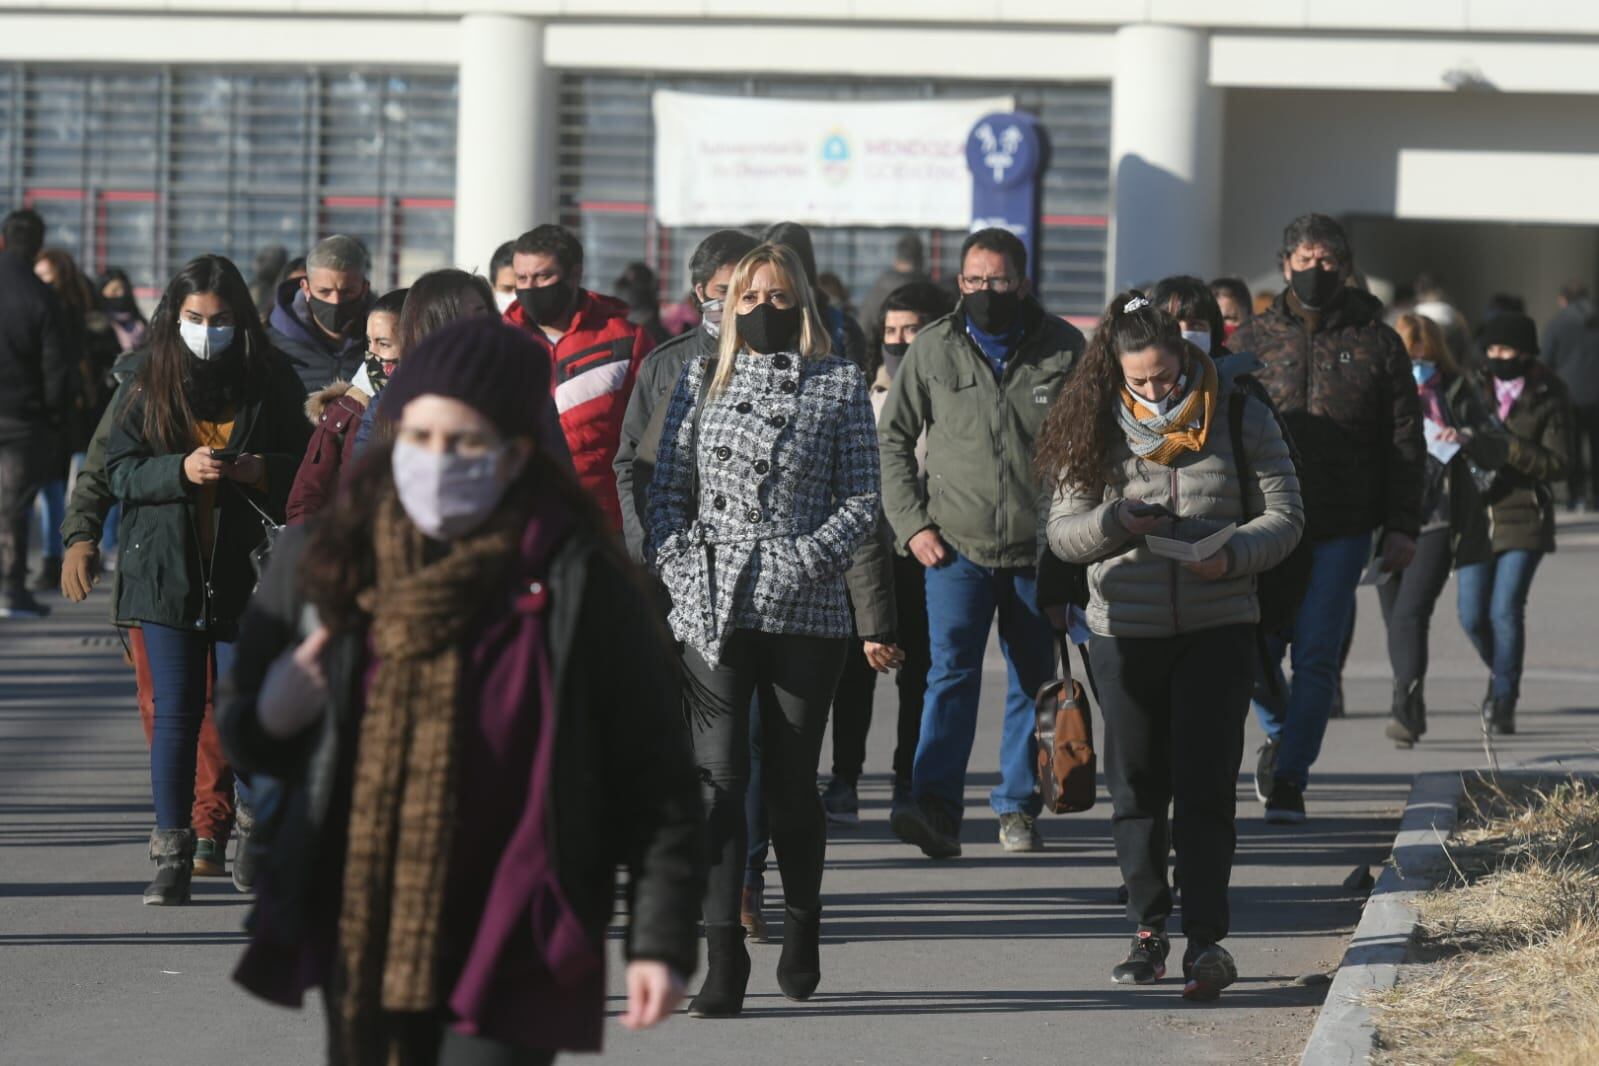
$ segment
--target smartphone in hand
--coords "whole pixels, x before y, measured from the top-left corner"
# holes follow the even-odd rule
[[[212,448],[210,451],[210,457],[216,461],[229,464],[237,462],[241,455],[240,449],[220,449]]]

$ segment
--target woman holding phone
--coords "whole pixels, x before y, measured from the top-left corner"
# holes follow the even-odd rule
[[[1229,930],[1228,887],[1236,841],[1235,794],[1257,653],[1255,626],[1260,617],[1254,576],[1286,559],[1302,535],[1304,516],[1295,468],[1275,414],[1243,376],[1258,363],[1237,356],[1219,365],[1181,334],[1179,321],[1136,291],[1116,296],[1047,416],[1035,457],[1041,483],[1055,487],[1047,525],[1048,546],[1062,561],[1087,567],[1089,655],[1106,725],[1106,776],[1114,806],[1113,836],[1137,931],[1130,954],[1111,971],[1116,983],[1152,983],[1165,975],[1172,898],[1166,863],[1173,842],[1167,811],[1172,802],[1183,832],[1174,840],[1183,907],[1185,999],[1212,1000],[1238,977],[1234,961],[1220,943]],[[1231,528],[1230,538],[1209,557],[1183,563],[1151,550],[1150,536],[1194,543]]]
[[[157,876],[144,892],[145,904],[187,904],[196,838],[190,824],[198,739],[206,704],[207,666],[220,678],[229,670],[237,623],[257,581],[250,555],[267,540],[266,522],[281,523],[285,500],[311,430],[303,416],[304,389],[286,358],[269,345],[248,288],[234,264],[219,256],[203,256],[188,263],[173,279],[150,329],[149,356],[138,370],[129,399],[112,429],[107,451],[107,477],[122,507],[119,528],[121,553],[113,616],[119,625],[141,627],[149,662],[154,701],[151,777],[156,822],[149,845]],[[245,848],[245,819],[240,817],[239,849]]]

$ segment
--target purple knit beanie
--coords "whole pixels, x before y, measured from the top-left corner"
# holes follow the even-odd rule
[[[538,412],[550,401],[551,364],[547,352],[526,334],[487,314],[460,319],[431,333],[403,357],[380,397],[382,416],[397,424],[406,403],[422,395],[439,395],[464,402],[491,420],[505,437],[535,436]]]

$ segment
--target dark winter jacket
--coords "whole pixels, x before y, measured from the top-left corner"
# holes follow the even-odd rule
[[[150,623],[208,633],[218,640],[231,640],[256,581],[249,554],[267,539],[262,520],[250,501],[280,521],[288,492],[311,431],[303,414],[304,389],[283,354],[268,349],[262,381],[247,385],[237,404],[229,448],[262,456],[266,470],[265,492],[225,479],[215,489],[216,524],[209,557],[203,557],[197,526],[198,492],[183,474],[183,462],[192,447],[169,453],[143,438],[144,399],[140,379],[135,379],[123,416],[113,422],[105,462],[111,488],[122,505],[114,616],[119,623]]]
[[[642,561],[645,536],[644,519],[647,512],[647,494],[652,479],[668,402],[684,367],[690,359],[716,358],[718,340],[710,336],[702,325],[667,341],[648,355],[641,365],[623,417],[619,442],[613,466],[625,540],[634,560]]]
[[[305,402],[305,413],[313,428],[311,439],[296,473],[286,506],[286,522],[298,524],[320,511],[336,494],[341,473],[353,456],[357,433],[370,399],[365,392],[346,382],[336,382],[310,396]]]
[[[918,283],[932,284],[930,276],[920,271],[906,272],[890,268],[879,275],[861,306],[861,324],[871,335],[878,335],[883,304],[896,290],[906,285]]]
[[[61,424],[74,397],[77,353],[71,348],[61,307],[53,292],[34,275],[31,264],[12,252],[0,251],[0,444],[24,439]]]
[[[553,368],[551,385],[562,428],[577,476],[619,532],[623,526],[613,466],[627,402],[643,359],[653,348],[653,339],[627,319],[628,306],[619,300],[580,289],[577,306],[569,331],[553,344],[536,324],[529,321],[520,303],[513,303],[503,317],[506,322],[528,333],[551,353]]]
[[[117,374],[126,376],[117,386],[87,446],[84,462],[77,475],[60,532],[65,546],[70,546],[79,541],[99,542],[103,534],[105,519],[116,499],[111,489],[106,469],[106,454],[112,429],[133,389],[127,382],[147,358],[148,351],[140,348],[117,363]]]
[[[1482,551],[1472,546],[1486,543],[1487,513],[1481,501],[1481,488],[1507,460],[1511,440],[1483,397],[1481,382],[1471,373],[1445,379],[1442,395],[1446,420],[1459,433],[1461,450],[1445,465],[1428,453],[1423,493],[1423,530],[1448,527],[1456,565],[1474,560],[1461,558],[1460,549]]]
[[[1413,536],[1420,531],[1425,449],[1420,411],[1408,354],[1399,336],[1381,320],[1381,302],[1363,292],[1345,288],[1335,306],[1316,315],[1303,311],[1286,290],[1265,313],[1242,324],[1227,343],[1235,353],[1252,353],[1265,365],[1255,376],[1265,385],[1288,427],[1300,455],[1303,498],[1307,516],[1306,535],[1316,541],[1371,532],[1378,527]]]
[[[337,339],[329,338],[314,321],[298,278],[279,285],[275,306],[268,317],[268,336],[273,345],[288,357],[307,394],[320,390],[335,381],[350,381],[362,366],[365,350],[365,317],[374,299],[369,292],[363,299],[364,307],[344,336]]]
[[[1555,551],[1555,508],[1552,483],[1564,476],[1569,444],[1570,405],[1565,385],[1541,363],[1531,363],[1524,390],[1503,422],[1508,438],[1505,460],[1482,495],[1486,521],[1478,536],[1469,539],[1458,548],[1462,563],[1482,560],[1489,554],[1512,550]],[[1492,379],[1481,382],[1483,400],[1493,409],[1497,407]]]
[[[698,924],[705,873],[699,788],[682,716],[674,652],[652,613],[636,610],[640,592],[629,574],[588,537],[572,536],[555,550],[546,580],[550,602],[547,633],[558,715],[552,791],[554,863],[564,890],[594,945],[603,944],[615,896],[615,869],[625,865],[632,913],[626,934],[626,957],[664,961],[685,977],[696,969]],[[257,824],[262,846],[262,882],[271,886],[258,905],[272,910],[261,921],[290,950],[306,938],[311,897],[329,865],[342,865],[343,855],[328,853],[326,841],[342,838],[342,828],[328,824],[329,811],[347,811],[363,681],[369,663],[365,631],[335,635],[323,660],[330,693],[328,712],[298,737],[277,741],[261,729],[254,702],[269,665],[307,634],[307,608],[297,593],[297,575],[310,527],[285,529],[260,591],[242,622],[235,669],[219,690],[217,726],[231,764],[245,773],[269,775],[268,796],[257,795],[256,807],[278,812]]]
[[[1599,311],[1589,299],[1582,299],[1560,310],[1547,324],[1542,343],[1541,359],[1566,385],[1572,406],[1576,408],[1599,408]]]

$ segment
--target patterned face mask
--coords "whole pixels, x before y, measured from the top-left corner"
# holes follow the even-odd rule
[[[724,301],[720,299],[711,299],[703,302],[701,306],[702,323],[708,335],[714,339],[719,339],[721,332],[721,326],[724,310]]]

